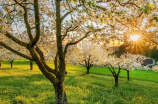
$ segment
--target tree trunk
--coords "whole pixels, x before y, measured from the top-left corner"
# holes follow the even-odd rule
[[[12,69],[13,67],[13,61],[10,61],[11,67]]]
[[[118,84],[118,76],[115,76],[115,85],[117,88]]]
[[[33,62],[34,61],[30,60],[30,70],[33,70]]]
[[[127,71],[127,79],[130,80],[129,75],[129,71]]]
[[[1,60],[0,62],[0,68],[1,66]]]
[[[91,69],[87,67],[87,73],[85,74],[89,74],[89,69]]]
[[[56,104],[68,104],[66,93],[65,86],[64,82],[60,82],[56,85],[54,85],[55,89],[56,100]]]

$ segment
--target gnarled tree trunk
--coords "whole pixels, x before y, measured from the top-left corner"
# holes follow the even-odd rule
[[[66,93],[64,81],[62,82],[58,82],[55,86],[54,84],[56,98],[56,104],[68,104],[67,97],[66,98]]]

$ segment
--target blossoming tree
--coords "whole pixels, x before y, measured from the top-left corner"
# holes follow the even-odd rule
[[[116,58],[116,56],[115,55],[107,57],[104,61],[104,63],[106,63],[105,65],[110,71],[114,77],[115,79],[115,86],[118,86],[118,78],[121,70],[126,70],[127,72],[127,77],[128,81],[130,79],[129,74],[130,71],[136,69],[150,69],[146,66],[144,66],[146,67],[142,66],[142,61],[147,58],[147,57],[137,54],[137,55],[129,53],[124,53],[126,54],[122,54],[120,58]]]
[[[147,58],[148,57],[146,57],[142,55],[138,54],[125,53],[120,56],[121,61],[122,59],[121,68],[127,71],[127,79],[129,80],[130,79],[129,74],[130,71],[136,69],[143,69],[147,68],[142,66],[142,61]]]
[[[87,70],[86,74],[89,74],[90,68],[97,62],[95,61],[99,61],[99,56],[102,56],[102,54],[99,54],[103,51],[100,47],[102,46],[99,44],[94,44],[93,42],[93,44],[89,41],[88,43],[88,39],[87,41],[83,41],[80,46],[81,47],[80,51],[78,51],[80,55],[76,60],[78,63],[79,64],[85,66]],[[84,43],[85,42],[87,43]]]
[[[81,4],[70,3],[69,1],[65,1],[57,0],[53,1],[53,3],[52,7],[49,7],[52,2],[50,1],[29,0],[27,1],[14,0],[10,1],[11,0],[8,0],[4,1],[0,1],[0,4],[5,7],[2,9],[3,14],[1,19],[1,23],[2,29],[1,27],[1,32],[3,36],[7,37],[5,40],[0,42],[1,45],[7,49],[26,59],[34,61],[37,65],[45,77],[49,79],[52,83],[54,87],[55,91],[56,99],[56,104],[63,104],[67,103],[67,100],[65,86],[64,82],[66,73],[66,70],[65,57],[69,46],[74,45],[81,41],[85,38],[92,34],[92,33],[97,32],[102,30],[102,28],[99,28],[91,26],[91,30],[89,27],[84,27],[84,22],[80,21],[86,19],[84,15],[75,17],[76,18],[72,17],[72,19],[68,21],[63,22],[64,20],[69,14],[72,15],[74,10],[75,10],[74,7],[79,7]],[[55,37],[56,43],[56,48],[57,50],[55,60],[55,69],[50,68],[47,64],[45,60],[43,51],[38,47],[40,47],[38,42],[40,41],[42,33],[42,31],[45,32],[45,30],[41,27],[46,23],[50,27],[55,34],[51,35]],[[15,23],[19,23],[19,28],[23,29],[23,27],[26,34],[26,39],[24,40],[20,38],[19,39],[19,35],[14,33],[13,31],[13,27],[10,26]],[[64,47],[62,41],[63,41],[68,37],[70,32],[72,32],[73,30],[75,35],[77,30],[77,36],[76,34],[73,38],[69,37],[70,38],[69,42],[65,44],[65,46]],[[14,45],[14,47],[10,47],[6,42],[8,40],[14,41],[17,45]],[[21,47],[25,48],[25,50],[29,51],[29,54],[26,54],[18,50],[17,47]],[[44,16],[48,16],[48,18],[44,19],[43,15]],[[51,39],[54,37],[48,37]],[[48,44],[51,45],[55,45],[53,44]],[[63,8],[65,8],[64,12]]]
[[[18,57],[15,53],[11,52],[6,52],[5,55],[5,60],[9,61],[11,65],[11,68],[13,68],[13,63],[15,59],[18,59]]]

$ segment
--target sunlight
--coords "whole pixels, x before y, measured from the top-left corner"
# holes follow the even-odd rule
[[[141,36],[137,35],[130,35],[130,39],[134,41],[139,40],[137,39]]]

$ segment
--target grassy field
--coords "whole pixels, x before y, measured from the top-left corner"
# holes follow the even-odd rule
[[[96,67],[92,67],[89,75],[85,74],[87,69],[81,66],[74,66],[68,65],[67,68],[68,73],[65,80],[68,102],[71,104],[158,104],[158,73],[151,71],[139,70],[135,70],[130,72],[130,81],[127,81],[126,71],[122,70],[121,71],[119,79],[119,86],[114,88],[114,79],[112,75],[108,69],[104,68]],[[3,62],[0,71],[0,104],[54,104],[55,101],[54,90],[53,86],[50,81],[45,78],[39,70],[37,66],[34,63],[34,70],[29,70],[29,61],[18,61],[18,60],[13,63],[13,67],[11,70],[9,62]],[[52,68],[53,66],[51,63],[50,65]]]

